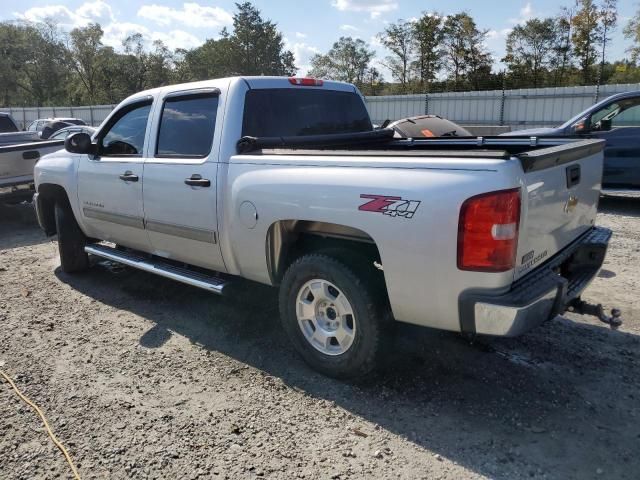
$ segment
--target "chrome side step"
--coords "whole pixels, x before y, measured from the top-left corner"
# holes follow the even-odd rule
[[[166,263],[159,259],[143,257],[137,254],[119,250],[105,245],[97,244],[85,245],[85,252],[141,270],[155,274],[212,292],[221,295],[224,289],[228,284],[226,280],[213,276],[200,273]]]

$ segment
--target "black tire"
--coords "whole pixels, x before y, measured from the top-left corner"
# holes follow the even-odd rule
[[[59,203],[55,203],[55,218],[61,267],[65,273],[72,273],[84,271],[89,268],[89,261],[88,256],[84,249],[87,242],[87,238],[81,230],[77,223],[69,204]]]
[[[376,289],[364,279],[367,275],[359,275],[345,262],[324,254],[308,254],[299,258],[291,264],[285,273],[280,287],[279,300],[281,319],[283,327],[295,348],[305,361],[314,369],[328,376],[343,379],[363,378],[376,367],[381,348],[382,336],[387,329],[388,319],[385,309],[386,302],[379,301],[375,296]],[[296,310],[298,295],[305,284],[314,279],[326,280],[336,286],[347,298],[352,307],[357,327],[351,344],[345,352],[338,355],[325,354],[318,350],[308,341],[299,325]]]

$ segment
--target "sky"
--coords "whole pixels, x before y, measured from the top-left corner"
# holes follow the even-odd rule
[[[252,0],[253,4],[261,10],[263,17],[276,22],[285,39],[285,46],[294,53],[300,74],[307,73],[310,59],[314,54],[326,52],[341,35],[364,39],[377,53],[376,65],[390,81],[390,73],[384,66],[384,59],[388,54],[380,44],[377,35],[391,22],[418,17],[423,12],[436,11],[444,15],[465,11],[472,15],[480,28],[489,30],[486,43],[496,60],[495,70],[503,68],[499,60],[504,54],[506,36],[514,26],[531,18],[555,15],[563,5],[571,5],[574,0],[514,0],[506,1],[484,0],[461,0],[453,2],[405,0]],[[208,38],[216,38],[223,27],[231,25],[235,5],[233,0],[133,0],[0,0],[0,21],[17,20],[41,21],[50,17],[66,30],[93,22],[100,22],[105,32],[104,43],[119,49],[123,39],[132,33],[140,32],[149,40],[161,40],[172,49],[197,47]],[[609,58],[625,58],[625,49],[629,46],[622,34],[622,28],[640,7],[637,2],[630,0],[618,0],[619,25],[613,36]]]

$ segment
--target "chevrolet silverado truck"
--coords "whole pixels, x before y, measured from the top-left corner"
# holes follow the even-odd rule
[[[35,204],[40,225],[48,235],[57,234],[62,271],[72,273],[90,268],[90,254],[223,295],[238,277],[278,287],[281,322],[294,347],[311,366],[332,377],[356,377],[372,371],[395,321],[475,335],[515,336],[568,309],[595,313],[612,327],[620,323],[619,312],[605,316],[601,307],[581,301],[580,295],[601,267],[612,232],[595,225],[602,170],[603,140],[512,138],[469,138],[393,139],[393,129],[373,129],[363,98],[353,85],[307,78],[245,77],[212,80],[147,90],[125,99],[107,118],[92,138],[81,132],[66,138],[66,149],[47,156],[37,163]]]

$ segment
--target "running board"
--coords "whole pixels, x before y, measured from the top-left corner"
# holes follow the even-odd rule
[[[85,252],[147,272],[155,274],[212,292],[221,295],[224,289],[228,284],[226,280],[213,276],[204,274],[190,270],[186,268],[178,267],[162,261],[161,259],[144,257],[131,252],[123,251],[100,244],[91,244],[84,247]]]

